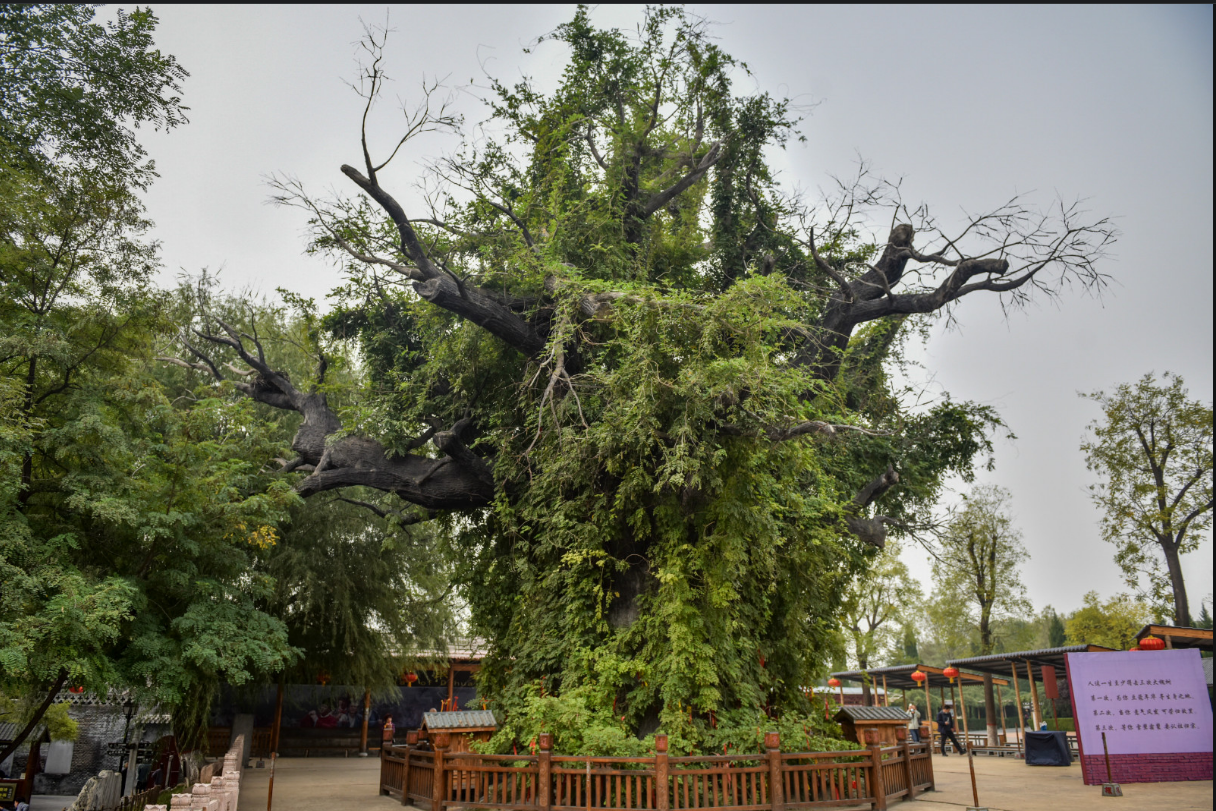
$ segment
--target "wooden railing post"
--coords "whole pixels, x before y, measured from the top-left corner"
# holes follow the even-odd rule
[[[897,738],[901,747],[908,790],[907,799],[913,799],[917,794],[915,786],[914,775],[909,739],[908,730],[905,729],[901,730],[897,730]]]
[[[871,760],[871,777],[869,784],[875,811],[885,811],[887,805],[885,783],[883,778],[882,757],[882,748],[878,738],[878,732],[874,730],[865,730],[865,738],[870,750]]]
[[[417,744],[418,738],[418,730],[408,730],[406,736],[406,744],[404,756],[402,783],[402,806],[410,804],[410,759],[413,751]]]
[[[783,767],[780,749],[780,740],[778,732],[766,732],[764,742],[769,769],[769,797],[772,811],[783,811],[784,807],[783,784]]]
[[[666,734],[655,734],[655,803],[656,811],[669,811],[669,784],[668,739]]]
[[[539,734],[539,743],[537,784],[537,800],[540,811],[550,811],[552,801],[551,792],[551,761],[552,733],[543,732]]]
[[[434,771],[432,805],[431,811],[443,811],[443,805],[448,796],[445,763],[445,753],[450,743],[450,734],[444,730],[434,733]]]

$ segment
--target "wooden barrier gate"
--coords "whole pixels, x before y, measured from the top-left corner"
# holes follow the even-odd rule
[[[438,732],[432,752],[414,746],[385,746],[381,752],[380,792],[430,811],[450,809],[503,809],[507,811],[687,811],[780,811],[870,804],[874,809],[886,809],[891,800],[914,797],[934,787],[930,745],[901,739],[897,745],[884,747],[869,739],[867,749],[841,752],[781,753],[777,733],[765,735],[766,752],[753,755],[668,757],[666,735],[655,735],[655,756],[646,758],[589,758],[552,755],[550,733],[541,733],[537,756],[448,753],[449,736]]]

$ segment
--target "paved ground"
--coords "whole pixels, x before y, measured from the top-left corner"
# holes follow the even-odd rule
[[[65,808],[72,805],[76,799],[75,795],[68,796],[58,795],[35,795],[31,801],[31,811],[60,811]]]
[[[1108,811],[1210,811],[1213,807],[1213,783],[1209,781],[1179,783],[1125,784],[1123,799],[1101,798],[1099,787],[1083,786],[1079,764],[1067,768],[1029,767],[1015,758],[977,757],[975,761],[981,804],[994,811],[1053,811],[1057,809]],[[400,808],[399,801],[377,794],[379,760],[373,758],[286,758],[278,761],[275,771],[274,808],[283,811],[331,811],[335,809]],[[938,791],[920,796],[914,803],[894,803],[891,811],[947,811],[973,805],[966,757],[933,758]],[[266,809],[269,769],[249,769],[245,771],[239,811],[262,811]]]
[[[1020,759],[981,756],[974,759],[980,805],[994,811],[1051,811],[1055,809],[1117,811],[1210,811],[1213,807],[1213,782],[1203,781],[1121,785],[1125,796],[1119,799],[1102,798],[1099,786],[1084,786],[1080,766],[1076,762],[1070,767],[1028,767]],[[933,764],[938,791],[921,795],[915,802],[893,804],[892,809],[943,811],[952,808],[964,808],[973,804],[967,758],[963,756],[935,757]]]
[[[401,808],[400,801],[378,794],[379,757],[361,758],[284,758],[277,761],[275,767],[272,808],[281,811],[328,811],[351,809]],[[268,760],[266,769],[248,768],[244,772],[238,811],[266,811],[270,769]]]

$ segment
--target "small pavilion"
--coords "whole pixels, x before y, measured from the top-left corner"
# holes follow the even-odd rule
[[[1102,646],[1082,644],[1078,645],[1044,649],[1001,653],[953,660],[948,663],[953,666],[994,676],[1008,674],[1013,680],[1015,690],[1020,729],[1026,729],[1022,700],[1018,678],[1025,678],[1029,681],[1031,694],[1032,719],[1035,730],[1044,722],[1033,667],[1037,665],[1047,698],[1057,698],[1057,672],[1066,677],[1067,671],[1067,653],[1109,652],[1113,649]],[[1024,675],[1019,672],[1019,664],[1024,668]]]
[[[901,689],[901,706],[907,706],[907,690],[924,690],[926,711],[931,716],[922,720],[929,725],[931,734],[936,731],[936,723],[932,717],[931,689],[937,687],[940,707],[946,702],[945,690],[949,688],[951,701],[955,701],[955,683],[944,674],[944,668],[920,664],[907,664],[852,671],[832,673],[832,677],[843,680],[880,685],[889,707],[890,689]],[[956,678],[960,687],[964,685],[982,685],[984,680],[982,676],[961,672]],[[992,680],[998,691],[998,704],[1000,687],[1008,686],[1008,681],[999,677]],[[917,671],[924,673],[925,679],[919,683],[911,677]],[[965,713],[961,718],[964,734],[967,733]]]

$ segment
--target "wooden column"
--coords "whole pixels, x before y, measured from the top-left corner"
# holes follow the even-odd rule
[[[1015,664],[1011,662],[1011,669],[1013,681],[1015,688],[1015,695],[1017,712],[1019,723],[1019,730],[1017,734],[1017,743],[1020,755],[1022,751],[1022,740],[1025,730],[1024,714],[1020,692],[1020,683]]]
[[[450,795],[447,789],[447,772],[445,768],[445,754],[450,744],[450,733],[443,731],[435,732],[433,737],[434,755],[434,773],[431,811],[443,811],[443,803]]]
[[[769,770],[769,798],[772,811],[783,811],[784,807],[782,772],[782,765],[779,734],[775,732],[766,732],[764,741]]]
[[[370,710],[370,690],[365,688],[363,707],[363,713],[361,729],[361,737],[360,750],[361,754],[366,755],[368,751],[368,729]]]
[[[965,683],[960,676],[959,683],[959,698],[958,707],[961,718],[964,735],[964,746],[970,751],[971,744],[965,709],[965,701],[963,697],[963,693],[965,689]]]
[[[1001,696],[1000,684],[996,684],[997,701],[999,709],[1000,727],[1000,732],[998,736],[998,743],[1002,746],[1007,745],[1007,735],[1005,731],[1006,727],[1003,703]]]
[[[889,707],[889,695],[886,674],[885,676],[885,672],[882,677],[883,681],[884,701],[884,706]]]
[[[552,800],[551,785],[552,781],[551,762],[552,734],[547,732],[541,732],[538,737],[539,748],[538,759],[538,801],[539,811],[550,811]]]
[[[1031,664],[1026,662],[1026,666],[1031,694],[1034,729],[1038,731],[1042,723],[1041,709],[1036,685]]]
[[[402,785],[402,798],[401,805],[404,806],[410,804],[410,762],[412,753],[416,747],[418,739],[418,732],[415,730],[409,730],[406,734],[406,744],[403,759],[404,759]]]
[[[453,708],[455,667],[450,665],[449,670],[447,684],[447,693],[448,709],[450,712]]]
[[[926,713],[925,720],[928,725],[929,733],[929,738],[928,742],[930,752],[932,751],[933,717],[931,709],[931,698],[928,675],[927,673],[924,682],[924,690],[926,702]]]
[[[865,730],[865,736],[870,755],[870,763],[871,778],[869,782],[872,794],[873,808],[877,811],[886,811],[887,807],[886,795],[882,765],[882,749],[881,744],[878,740],[878,734],[876,730]]]
[[[656,811],[669,811],[669,775],[668,752],[668,738],[666,734],[655,734],[655,805]],[[587,789],[588,804],[590,804],[591,790],[590,780],[589,778]]]

